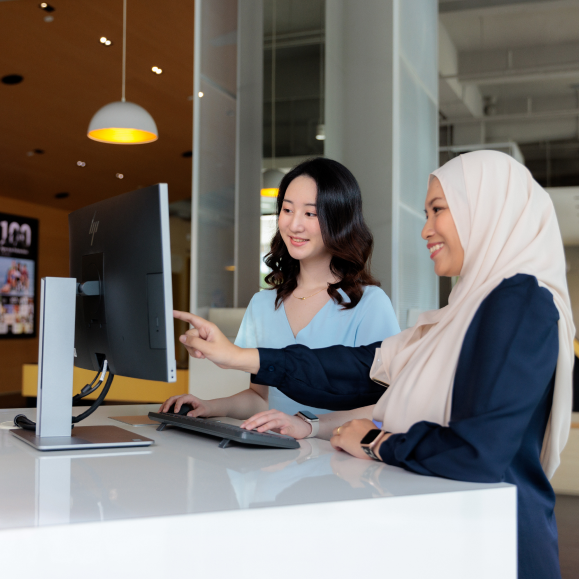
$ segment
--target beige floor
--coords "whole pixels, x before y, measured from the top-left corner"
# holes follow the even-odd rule
[[[579,496],[579,413],[573,413],[572,422],[569,439],[565,448],[561,456],[561,463],[551,482],[556,493],[563,495],[575,495]],[[579,577],[579,568],[577,571],[577,577]]]
[[[579,496],[569,495],[558,495],[555,510],[559,534],[559,548],[562,579],[577,579],[579,576]]]

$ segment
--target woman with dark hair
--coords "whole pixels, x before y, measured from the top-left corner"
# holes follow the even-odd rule
[[[235,342],[239,346],[246,348],[279,348],[296,344],[319,348],[336,345],[359,346],[382,340],[400,331],[391,303],[370,272],[370,259],[373,247],[373,238],[363,218],[361,192],[356,179],[348,169],[336,161],[324,158],[314,158],[300,164],[284,176],[280,185],[277,203],[278,227],[264,262],[273,270],[265,279],[271,289],[255,294],[248,307]],[[266,411],[270,417],[289,422],[303,422],[295,414],[305,410],[317,415],[329,412],[326,408],[297,403],[275,388],[251,383],[250,388],[233,396],[211,400],[202,400],[191,394],[171,397],[160,408],[166,412],[174,404],[177,413],[185,402],[192,406],[189,416],[228,416],[241,419]],[[360,409],[357,415],[367,417],[371,411]]]

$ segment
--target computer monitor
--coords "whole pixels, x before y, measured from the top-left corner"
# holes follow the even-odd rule
[[[159,184],[102,201],[71,213],[69,217],[70,249],[70,278],[43,278],[41,282],[39,354],[38,406],[36,424],[21,414],[14,419],[20,429],[11,431],[13,435],[40,450],[59,450],[100,447],[146,446],[154,441],[114,426],[74,426],[91,414],[105,398],[115,375],[169,382],[176,382],[176,369],[173,325],[168,193],[166,184]],[[107,369],[108,377],[98,398],[86,412],[72,418],[73,365],[97,372],[97,378],[74,398],[82,398],[101,387]],[[93,387],[100,373],[100,381]]]
[[[169,382],[176,382],[176,368],[173,323],[168,193],[167,184],[158,184],[108,199],[73,212],[69,216],[70,262],[70,276],[80,284],[98,281],[100,289],[97,295],[77,295],[75,327],[75,366],[89,370],[99,371],[105,358],[111,371],[118,376]]]

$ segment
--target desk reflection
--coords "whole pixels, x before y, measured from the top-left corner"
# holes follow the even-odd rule
[[[430,477],[421,477],[381,463],[354,458],[342,452],[335,452],[327,441],[312,439],[301,440],[299,449],[284,450],[233,445],[225,449],[219,449],[214,437],[173,429],[154,434],[156,445],[143,449],[117,449],[40,453],[10,435],[8,431],[0,431],[0,529],[9,528],[212,512],[277,506],[424,494],[424,480],[428,479],[429,492],[447,492],[466,484]]]

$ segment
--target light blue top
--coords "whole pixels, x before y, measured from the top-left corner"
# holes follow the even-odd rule
[[[344,310],[331,299],[322,307],[306,327],[294,337],[283,304],[276,311],[275,306],[276,290],[264,290],[254,295],[246,311],[235,342],[238,346],[246,348],[283,348],[290,345],[301,344],[313,349],[329,347],[334,345],[361,346],[384,340],[400,331],[398,323],[390,300],[383,290],[376,286],[367,286],[359,303],[354,309]],[[290,415],[296,414],[300,409],[305,409],[317,414],[326,413],[330,410],[316,408],[297,403],[282,393],[276,387],[269,387],[269,406]],[[346,303],[350,300],[346,294],[339,290]]]

